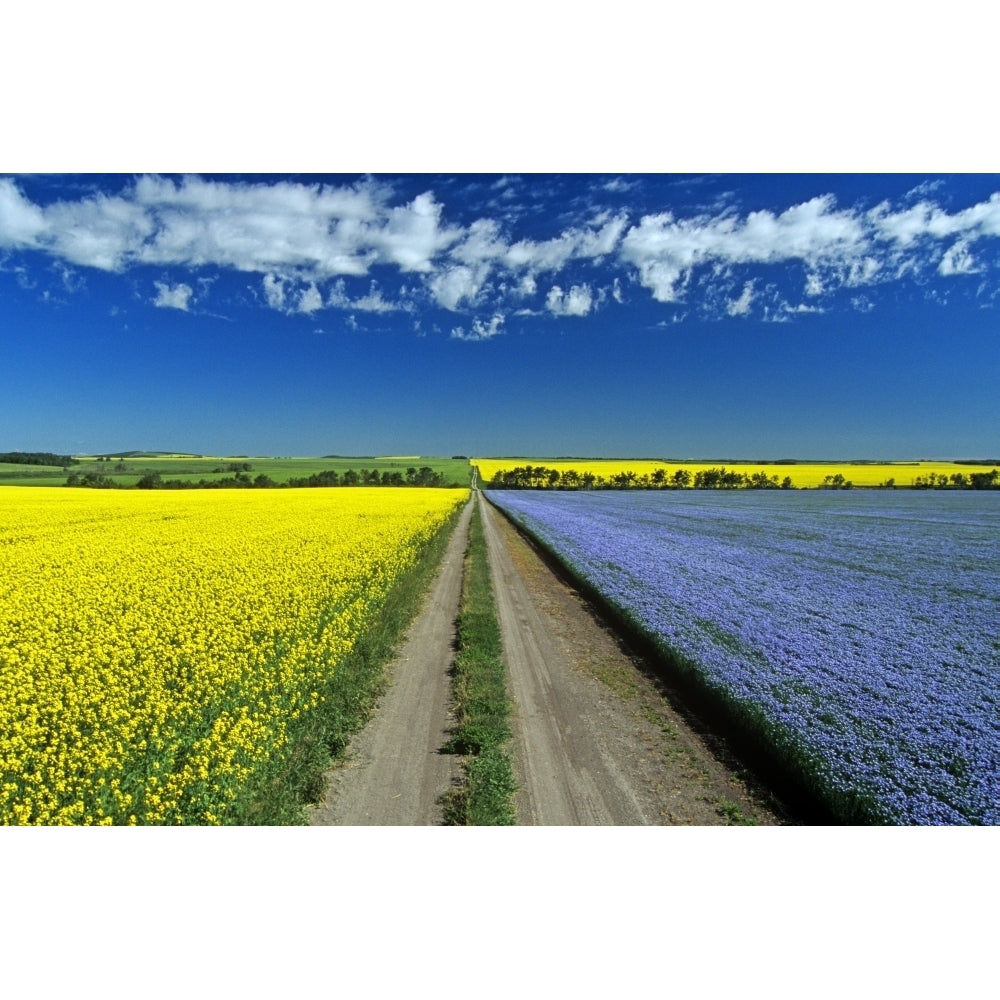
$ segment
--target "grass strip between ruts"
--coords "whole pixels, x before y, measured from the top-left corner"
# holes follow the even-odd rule
[[[457,626],[457,651],[453,674],[453,697],[458,723],[445,749],[468,756],[464,764],[465,780],[462,786],[446,794],[443,799],[445,819],[448,824],[477,826],[513,825],[515,818],[513,799],[516,785],[507,748],[511,733],[508,722],[510,703],[507,693],[500,630],[493,593],[480,511],[477,504],[473,511],[464,565],[462,595]]]

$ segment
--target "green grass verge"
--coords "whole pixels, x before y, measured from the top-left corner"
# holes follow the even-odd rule
[[[418,612],[449,542],[460,512],[456,512],[427,544],[419,560],[394,585],[374,624],[360,636],[350,654],[342,661],[322,692],[325,698],[321,708],[308,716],[291,736],[289,750],[245,791],[244,806],[226,817],[227,825],[304,825],[307,821],[304,807],[319,800],[325,790],[325,774],[332,761],[344,753],[351,735],[361,729],[369,719],[387,686],[386,665],[391,661],[402,638]]]
[[[464,764],[465,780],[463,786],[446,794],[443,801],[446,822],[451,825],[512,825],[515,820],[513,798],[516,786],[511,763],[506,747],[511,737],[509,722],[510,702],[507,694],[499,623],[497,618],[480,511],[477,505],[472,514],[469,543],[464,562],[463,589],[457,631],[457,652],[453,675],[453,696],[458,723],[445,749],[468,756]]]

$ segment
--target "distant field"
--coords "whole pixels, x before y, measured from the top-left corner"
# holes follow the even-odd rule
[[[279,483],[332,470],[342,474],[350,469],[359,473],[362,469],[406,473],[407,469],[427,467],[443,475],[447,483],[468,487],[470,480],[470,464],[464,459],[420,456],[311,458],[307,457],[206,456],[151,453],[122,457],[112,454],[107,461],[100,461],[100,456],[78,456],[79,463],[70,467],[70,471],[81,475],[96,471],[123,486],[135,485],[143,476],[156,472],[165,480],[199,481],[229,478],[234,474],[227,467],[234,463],[249,463],[251,478],[262,474]],[[64,485],[68,473],[61,467],[0,463],[0,485]]]
[[[42,466],[0,462],[0,484],[7,485],[57,485],[65,482],[68,474],[59,466]]]
[[[638,477],[651,474],[658,469],[665,469],[668,479],[679,469],[686,469],[693,475],[702,470],[722,467],[750,475],[763,471],[769,478],[776,475],[780,481],[789,476],[795,488],[814,488],[822,485],[825,477],[839,474],[859,488],[884,485],[890,478],[899,487],[911,487],[917,477],[926,477],[932,474],[949,476],[960,473],[967,477],[974,472],[989,472],[995,465],[975,465],[951,462],[914,462],[868,463],[834,462],[828,463],[806,462],[778,462],[766,463],[715,461],[671,461],[608,459],[579,459],[513,458],[472,458],[471,463],[478,466],[481,485],[486,486],[497,471],[509,470],[519,466],[542,466],[562,472],[572,469],[581,474],[589,472],[607,479],[622,472],[631,471]]]

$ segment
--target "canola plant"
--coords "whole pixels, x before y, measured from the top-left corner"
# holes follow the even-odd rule
[[[150,492],[0,487],[0,822],[7,824],[222,824],[248,784],[286,750],[297,720],[321,707],[324,685],[359,636],[372,623],[395,580],[419,559],[426,543],[468,497],[468,490],[404,489]]]

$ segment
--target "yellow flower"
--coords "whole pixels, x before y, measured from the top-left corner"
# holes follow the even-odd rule
[[[393,582],[420,557],[424,544],[468,496],[467,490],[375,489],[147,492],[1,487],[0,594],[0,823],[220,822],[228,802],[290,739],[287,723],[319,709],[322,684],[377,615]]]

